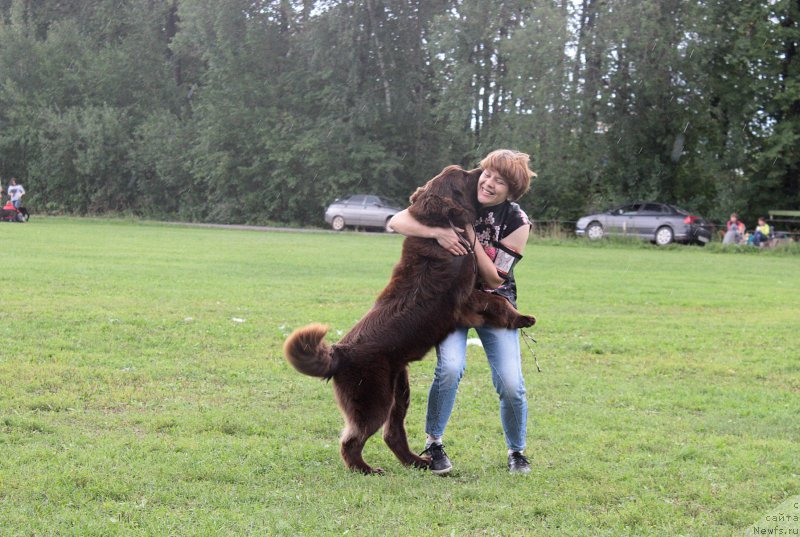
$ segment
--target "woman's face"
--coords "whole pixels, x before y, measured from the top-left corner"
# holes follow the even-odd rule
[[[479,178],[477,186],[477,198],[481,206],[488,207],[502,203],[508,199],[510,195],[508,182],[497,172],[490,168],[484,170]]]

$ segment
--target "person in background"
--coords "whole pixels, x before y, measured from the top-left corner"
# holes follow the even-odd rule
[[[737,244],[741,243],[744,237],[745,229],[744,223],[739,220],[737,213],[732,213],[727,223],[727,230],[723,240],[723,245],[732,244]]]
[[[751,238],[753,245],[758,247],[765,243],[769,241],[771,230],[770,225],[766,223],[765,217],[760,217],[758,220],[758,225]]]
[[[19,221],[19,212],[12,202],[10,198],[4,206],[0,210],[0,218],[5,221]]]
[[[482,173],[477,184],[477,197],[480,207],[475,224],[466,230],[471,240],[474,235],[482,247],[474,249],[481,288],[503,297],[516,307],[517,289],[513,273],[513,265],[522,258],[531,227],[528,217],[516,202],[529,188],[531,179],[536,174],[528,168],[529,155],[516,151],[502,149],[491,152],[480,163]],[[492,372],[492,379],[500,401],[500,419],[508,451],[508,468],[511,473],[528,473],[532,469],[524,453],[526,444],[527,404],[526,391],[522,370],[518,330],[485,326],[476,329],[481,340]],[[467,327],[459,327],[436,346],[437,364],[429,393],[425,429],[427,436],[424,452],[431,457],[430,472],[440,475],[450,472],[452,465],[444,450],[442,438],[453,409],[459,384],[466,367]],[[428,227],[415,220],[406,209],[395,215],[390,222],[391,228],[403,235],[434,239],[452,255],[467,255],[454,229]]]
[[[19,209],[22,203],[22,198],[25,194],[25,190],[22,185],[17,184],[16,178],[12,177],[9,182],[8,190],[8,194],[11,196],[11,200],[15,208]]]

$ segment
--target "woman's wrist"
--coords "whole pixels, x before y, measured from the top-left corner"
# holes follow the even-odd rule
[[[447,230],[445,228],[433,227],[429,227],[428,230],[430,234],[429,238],[439,241],[444,238],[445,238]]]

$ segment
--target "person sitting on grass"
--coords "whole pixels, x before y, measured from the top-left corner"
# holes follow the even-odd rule
[[[0,217],[3,221],[18,222],[26,222],[29,216],[27,210],[23,207],[15,208],[13,200],[9,200],[0,210]]]
[[[728,222],[727,223],[727,230],[723,239],[723,245],[734,244],[738,244],[742,242],[744,237],[745,229],[744,223],[739,220],[737,213],[732,213]]]
[[[769,224],[767,224],[765,218],[761,217],[758,220],[758,225],[755,231],[751,237],[752,243],[753,245],[758,247],[761,246],[769,241],[771,229]]]
[[[11,221],[17,220],[18,216],[18,211],[10,198],[7,203],[4,205],[0,211],[0,217],[2,220]]]

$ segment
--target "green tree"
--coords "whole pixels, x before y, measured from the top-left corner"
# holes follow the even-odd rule
[[[590,209],[638,198],[658,198],[722,219],[727,212],[762,213],[771,208],[797,208],[800,117],[797,52],[799,0],[698,0],[689,3],[676,0],[361,0],[79,0],[0,0],[0,175],[24,177],[31,203],[44,210],[81,212],[124,211],[167,218],[237,222],[322,222],[322,210],[334,197],[359,190],[402,199],[446,164],[474,165],[490,149],[510,146],[530,153],[539,176],[523,205],[536,218],[570,220]]]

